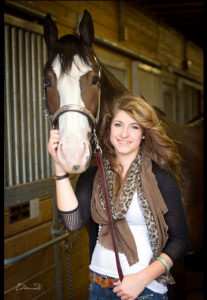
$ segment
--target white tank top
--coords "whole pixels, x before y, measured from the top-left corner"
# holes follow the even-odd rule
[[[135,192],[131,203],[127,213],[125,217],[131,231],[134,237],[138,252],[139,262],[135,263],[130,267],[126,258],[125,254],[119,253],[119,257],[122,270],[124,275],[133,274],[139,272],[148,266],[151,259],[153,255],[150,244],[149,240],[148,233],[145,221],[141,208],[141,204],[139,202],[139,198],[137,192]],[[107,249],[100,245],[97,238],[96,246],[93,253],[91,263],[89,267],[92,271],[111,277],[115,278],[119,278],[116,264],[115,255],[113,251]],[[155,292],[163,294],[168,291],[167,287],[162,283],[159,283],[155,280],[154,280],[146,286],[148,288]],[[99,225],[99,233],[101,229],[101,225]]]

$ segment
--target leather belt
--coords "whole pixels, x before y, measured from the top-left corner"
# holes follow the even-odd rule
[[[106,288],[112,285],[113,285],[114,281],[115,282],[117,281],[113,278],[109,278],[106,276],[99,275],[95,274],[94,277],[94,283],[101,285],[104,288]],[[93,274],[90,270],[89,273],[89,278],[91,282],[93,278]]]

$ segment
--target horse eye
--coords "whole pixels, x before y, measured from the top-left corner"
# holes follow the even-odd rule
[[[92,77],[92,84],[94,85],[101,79],[99,77],[95,75],[95,76]]]
[[[51,78],[47,77],[43,79],[44,84],[46,87],[51,86]]]

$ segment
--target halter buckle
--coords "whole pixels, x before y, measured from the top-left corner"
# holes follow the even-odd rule
[[[91,137],[92,143],[94,141],[95,142],[95,146],[94,153],[99,152],[101,153],[99,154],[102,154],[102,150],[99,145],[98,140],[96,133],[96,132],[95,128],[92,134],[92,139]]]
[[[45,108],[44,112],[43,112],[45,117],[48,117],[49,115],[47,108],[46,110]]]

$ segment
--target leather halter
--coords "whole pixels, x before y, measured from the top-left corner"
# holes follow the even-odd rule
[[[46,87],[49,86],[43,82],[44,88],[44,92],[43,99],[45,106],[44,114],[48,119],[51,129],[56,129],[56,121],[57,123],[59,117],[64,113],[72,111],[74,112],[78,112],[88,117],[88,118],[91,122],[92,125],[91,144],[94,139],[96,134],[96,128],[99,120],[100,108],[100,103],[101,93],[100,82],[98,82],[98,105],[97,109],[96,118],[92,115],[92,113],[83,106],[74,104],[69,104],[62,106],[52,115],[49,110],[46,93]],[[97,65],[98,65],[99,69],[99,79],[101,79],[101,67],[98,62],[97,58],[94,53],[93,55]],[[99,147],[98,150],[100,150],[100,148],[95,141],[96,145]]]

